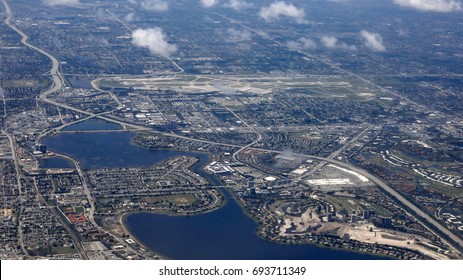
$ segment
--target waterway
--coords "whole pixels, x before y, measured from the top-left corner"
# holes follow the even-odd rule
[[[118,130],[122,127],[118,124],[113,123],[100,119],[96,118],[92,118],[92,119],[87,120],[71,125],[68,126],[63,129],[63,131],[88,131],[107,130]]]
[[[187,152],[182,152],[170,150],[148,150],[131,143],[131,139],[136,134],[129,132],[77,132],[73,133],[62,133],[47,137],[42,140],[42,143],[46,145],[50,151],[55,152],[69,156],[80,162],[82,168],[86,170],[95,169],[110,168],[148,167],[172,157],[186,155],[195,156],[207,162],[207,154]]]
[[[257,223],[243,212],[240,206],[230,197],[227,204],[218,210],[203,214],[190,216],[173,216],[151,213],[137,213],[126,216],[125,221],[125,226],[133,236],[151,250],[171,259],[381,259],[380,257],[310,245],[286,245],[270,242],[260,238],[256,235]],[[52,151],[72,157],[79,161],[84,169],[111,168],[146,167],[171,157],[185,155],[195,156],[201,160],[192,168],[202,175],[207,176],[200,168],[209,161],[208,154],[165,150],[147,150],[132,144],[131,139],[135,134],[128,132],[66,132],[43,138],[43,143]],[[216,184],[221,184],[214,177],[206,176]]]
[[[53,157],[49,158],[45,158],[40,161],[40,167],[43,168],[74,168],[74,164],[70,161],[64,158],[60,157]]]

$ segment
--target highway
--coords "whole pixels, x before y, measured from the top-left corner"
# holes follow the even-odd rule
[[[18,192],[18,196],[21,200],[22,198],[21,173],[16,153],[15,148],[14,138],[6,131],[2,128],[1,132],[7,136],[9,143],[11,151],[12,157],[12,159],[14,163],[17,182]],[[21,250],[27,257],[28,255],[27,251],[25,248],[24,243],[24,239],[22,230],[18,230],[18,238],[19,238],[18,242],[21,248]],[[22,221],[18,216],[18,228],[21,229],[22,227]],[[23,205],[21,202],[19,209],[19,215],[21,215],[23,211]]]
[[[132,254],[137,255],[138,253],[133,249],[129,246],[125,244],[124,240],[121,238],[108,231],[103,228],[95,221],[94,217],[95,209],[96,211],[95,201],[89,189],[86,178],[85,174],[80,166],[79,162],[71,157],[61,154],[58,155],[69,160],[74,164],[75,168],[78,173],[81,180],[82,186],[85,194],[90,205],[88,214],[87,215],[88,219],[92,224],[96,228],[100,231],[113,237],[116,241],[120,243],[120,245],[125,245],[126,249]]]
[[[67,105],[56,102],[47,98],[49,95],[62,89],[65,85],[63,77],[59,69],[59,62],[55,57],[43,50],[29,43],[28,42],[29,37],[10,22],[13,17],[12,11],[6,0],[2,0],[7,16],[5,23],[7,25],[21,36],[21,43],[30,48],[37,51],[50,59],[52,63],[52,67],[50,71],[53,81],[52,87],[41,93],[38,97],[39,100],[56,106],[94,117],[100,116],[102,115],[94,114],[81,110],[77,109]],[[64,157],[72,161],[75,165],[77,171],[82,180],[83,189],[91,206],[88,215],[89,221],[98,229],[112,236],[122,244],[124,244],[123,240],[101,228],[95,221],[94,218],[95,205],[94,200],[89,190],[82,170],[78,162],[69,157],[62,155]],[[14,147],[14,140],[11,135],[2,129],[2,132],[8,137],[12,151],[12,155],[15,165],[17,175],[19,194],[21,197],[21,192],[20,169],[18,164]],[[19,219],[19,243],[23,252],[28,255],[24,247],[23,236],[21,228],[21,219]],[[76,247],[81,255],[84,259],[88,258],[81,245],[73,237]],[[37,189],[36,189],[39,202],[41,197]],[[131,253],[136,253],[130,248]],[[47,135],[42,133],[40,137]],[[42,203],[46,204],[43,199]],[[118,122],[113,120],[109,121]]]
[[[13,19],[13,14],[11,8],[6,0],[2,0],[6,13],[7,17],[5,21],[5,24],[18,33],[21,37],[21,43],[30,48],[44,55],[52,61],[52,68],[50,69],[50,73],[52,77],[53,81],[53,86],[49,89],[43,92],[40,96],[41,99],[46,99],[47,95],[55,92],[61,89],[64,85],[64,80],[59,70],[59,61],[55,57],[43,50],[33,45],[28,42],[29,37],[23,32],[19,29],[13,24],[11,22],[12,17]]]
[[[37,194],[37,198],[39,203],[40,204],[44,207],[48,208],[55,216],[61,223],[68,233],[73,240],[75,247],[77,251],[82,257],[83,259],[88,260],[88,256],[83,248],[82,244],[79,242],[79,238],[75,232],[74,233],[67,221],[65,221],[65,217],[59,213],[59,212],[63,213],[55,206],[53,206],[47,203],[45,199],[40,192],[37,185],[37,181],[35,177],[33,177],[33,185]]]
[[[146,129],[146,128],[138,126],[128,124],[107,118],[101,116],[101,114],[95,114],[64,104],[54,101],[48,98],[49,95],[58,91],[62,89],[65,85],[63,76],[60,71],[60,63],[54,56],[42,49],[33,45],[28,42],[29,38],[27,34],[26,34],[10,22],[13,17],[13,13],[7,1],[8,0],[2,0],[7,16],[5,23],[8,26],[16,32],[21,36],[21,43],[30,48],[44,55],[49,58],[52,63],[52,67],[49,71],[53,81],[53,85],[48,89],[42,92],[37,98],[39,100],[52,105],[73,111],[79,113],[92,117],[96,117],[100,116],[100,118],[113,122],[117,123],[125,127],[127,125],[135,129]]]
[[[239,161],[237,158],[238,154],[244,150],[256,144],[262,139],[262,135],[258,132],[243,119],[233,111],[230,109],[224,106],[229,112],[233,115],[247,127],[251,129],[256,135],[256,140],[255,140],[247,145],[244,146],[239,149],[238,151],[234,152],[232,156],[233,160],[238,161]]]
[[[364,170],[343,162],[328,158],[313,156],[305,155],[301,154],[301,156],[305,156],[309,158],[327,162],[340,166],[355,172],[366,177],[376,184],[382,189],[401,203],[413,211],[414,213],[434,226],[443,233],[449,237],[447,238],[440,233],[428,227],[427,225],[423,224],[429,230],[438,236],[440,236],[443,240],[447,240],[449,238],[456,243],[463,247],[463,240],[457,236],[437,221],[431,216],[426,213],[420,209],[380,179]],[[455,248],[458,252],[463,253],[459,250]],[[449,244],[453,249],[454,247]]]
[[[448,238],[424,225],[426,227],[444,240],[449,238],[458,244],[463,248],[463,240],[457,236],[426,213],[424,212],[381,180],[365,171],[348,164],[328,158],[324,158],[313,156],[307,156],[314,159],[323,160],[347,168],[360,174],[368,178],[379,186],[385,191],[413,211],[419,216],[440,230],[440,231],[448,236]],[[381,91],[384,91],[394,96],[401,98],[418,107],[428,110],[430,109],[425,106],[417,103],[386,88],[380,86],[367,79],[356,74],[341,68],[327,59],[321,58],[300,50],[296,51],[306,56],[319,61],[349,76],[356,78]],[[239,25],[243,28],[284,48],[288,48],[286,45],[274,39],[267,35],[257,31],[236,20],[230,18],[217,12],[212,12],[215,14]],[[462,250],[456,250],[458,251],[463,254]],[[435,112],[440,115],[440,112]]]
[[[8,139],[12,156],[12,159],[14,163],[17,182],[18,196],[21,200],[22,198],[21,173],[16,153],[15,147],[15,143],[14,139],[10,133],[9,133],[2,127],[1,131]],[[24,242],[24,236],[22,230],[21,231],[22,225],[22,219],[20,219],[20,215],[21,215],[23,211],[23,206],[21,202],[19,209],[18,224],[18,243],[24,255],[27,256],[29,255],[25,247]],[[11,27],[10,22],[12,18],[12,13],[10,8],[6,0],[1,0],[5,8],[6,14],[6,18],[4,23]],[[4,113],[3,117],[5,118],[7,115],[6,106],[6,102],[5,97],[2,89],[2,96],[4,109]]]
[[[15,26],[11,22],[13,14],[6,0],[2,0],[7,16],[5,24],[14,30],[22,37],[21,42],[26,46],[44,55],[50,59],[52,63],[52,67],[50,71],[53,81],[53,86],[39,95],[37,99],[52,105],[74,111],[91,117],[95,117],[122,125],[128,128],[148,132],[157,133],[148,128],[143,126],[130,124],[125,122],[112,119],[101,114],[94,114],[48,99],[49,95],[62,89],[65,83],[59,68],[59,61],[53,56],[47,52],[27,42],[29,37]],[[448,237],[443,236],[440,232],[431,229],[430,230],[445,240],[449,239],[463,247],[463,240],[454,234],[426,213],[420,209],[381,180],[373,175],[363,170],[346,163],[329,158],[326,158],[301,154],[306,157],[335,164],[358,173],[368,178],[401,203],[413,211],[414,213],[434,226]],[[181,136],[170,133],[160,133],[163,135],[205,143],[240,148],[234,153],[233,158],[240,152],[246,149],[251,149],[279,153],[282,151],[277,151],[253,148],[251,146],[258,142],[262,137],[255,129],[251,127],[256,134],[258,135],[257,139],[251,143],[243,146],[220,143],[210,141],[198,140],[193,138]],[[397,96],[397,94],[383,88],[364,78],[349,72],[324,59],[316,58],[347,75],[356,77],[374,87],[381,90],[385,90],[390,93]],[[89,220],[94,222],[93,219],[94,203],[88,188],[84,187],[91,206],[92,204]],[[79,173],[84,180],[84,175],[77,162],[73,160]],[[262,37],[260,33],[241,24],[245,28]],[[271,38],[264,37],[267,39],[282,46],[283,44]],[[238,116],[233,111],[232,113],[236,116],[246,125],[250,127]],[[172,61],[181,72],[184,70]],[[417,106],[422,106],[409,101],[411,100],[404,99]],[[310,56],[308,53],[300,52],[306,55]]]

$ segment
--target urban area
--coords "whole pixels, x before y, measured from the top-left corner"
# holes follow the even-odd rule
[[[210,1],[117,0],[109,1],[73,0],[2,0],[0,7],[0,168],[1,182],[0,259],[52,259],[131,260],[171,258],[134,233],[129,217],[144,213],[175,217],[211,214],[233,201],[255,224],[255,235],[272,243],[296,246],[310,244],[319,248],[393,259],[463,259],[463,246],[463,30],[453,27],[463,24],[461,1],[441,1],[449,5],[420,7],[421,1],[324,1],[270,1],[232,0]]]

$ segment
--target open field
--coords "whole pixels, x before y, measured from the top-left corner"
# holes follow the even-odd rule
[[[370,99],[376,96],[375,90],[362,81],[354,78],[350,78],[334,76],[319,76],[271,77],[267,76],[259,77],[232,76],[218,75],[175,75],[173,76],[167,76],[146,78],[142,77],[138,78],[125,78],[121,77],[105,78],[94,81],[99,87],[131,87],[136,89],[153,90],[171,89],[172,90],[203,93],[217,91],[227,95],[243,93],[247,93],[268,94],[274,92],[283,91],[308,94],[315,97],[323,97],[340,98],[360,100]]]
[[[160,202],[158,203],[164,202],[173,203],[171,204],[180,205],[188,205],[193,203],[198,200],[197,199],[193,194],[186,193],[184,194],[173,195],[159,196],[145,197],[141,200],[143,200],[149,203],[153,203]]]

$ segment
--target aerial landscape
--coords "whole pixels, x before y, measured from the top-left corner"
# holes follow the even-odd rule
[[[303,260],[463,260],[463,2],[459,0],[39,0],[2,0],[0,7],[0,105],[1,117],[0,154],[1,195],[0,260],[58,260]]]

